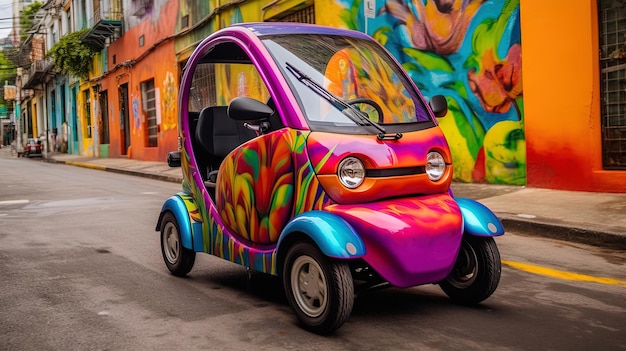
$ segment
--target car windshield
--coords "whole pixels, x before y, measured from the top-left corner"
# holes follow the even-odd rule
[[[276,61],[293,89],[312,130],[333,130],[344,127],[357,133],[394,133],[426,128],[434,125],[418,93],[391,57],[374,42],[351,37],[320,35],[295,35],[276,35],[263,37],[264,43]]]

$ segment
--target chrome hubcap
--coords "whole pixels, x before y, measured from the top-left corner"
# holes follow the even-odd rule
[[[180,245],[178,232],[175,225],[171,222],[167,222],[165,226],[163,233],[163,249],[166,257],[169,263],[175,264],[179,258],[180,252]]]
[[[300,256],[294,261],[291,273],[291,285],[293,289],[293,293],[297,303],[301,310],[310,317],[314,318],[319,316],[325,311],[328,301],[328,289],[326,279],[320,266],[314,259],[308,256]]]

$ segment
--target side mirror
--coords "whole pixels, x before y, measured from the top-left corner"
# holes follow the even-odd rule
[[[169,166],[170,167],[174,168],[175,167],[180,167],[181,165],[181,155],[180,151],[174,151],[168,153],[167,162]]]
[[[231,119],[242,121],[257,121],[267,119],[274,113],[274,110],[264,103],[260,101],[247,97],[236,97],[230,103],[228,109],[228,114]]]
[[[435,117],[443,117],[447,114],[448,110],[448,107],[446,98],[442,95],[437,95],[432,97],[429,103],[431,109]]]

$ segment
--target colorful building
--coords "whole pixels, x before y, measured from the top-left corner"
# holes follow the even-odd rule
[[[78,84],[65,80],[47,96],[61,100],[60,93],[66,94],[62,109],[56,104],[54,110],[65,110],[70,130],[74,127],[75,147],[70,149],[82,154],[104,157],[126,157],[143,160],[164,161],[168,152],[177,148],[177,87],[185,62],[197,44],[212,32],[234,23],[262,21],[287,21],[313,23],[362,31],[374,37],[400,61],[427,98],[440,94],[447,96],[450,111],[440,122],[454,155],[455,179],[465,182],[483,182],[586,191],[626,192],[626,105],[619,105],[626,95],[626,47],[623,42],[626,31],[626,6],[616,0],[571,3],[561,0],[538,4],[529,0],[253,0],[215,0],[204,2],[188,0],[69,0],[64,2],[66,11],[77,24],[76,29],[91,28],[83,40],[99,49],[92,73]]]
[[[179,71],[175,60],[173,39],[176,19],[172,14],[178,13],[178,1],[155,1],[125,2],[123,8],[123,35],[109,44],[103,52],[103,59],[96,92],[99,110],[95,112],[100,117],[98,126],[101,136],[106,138],[106,148],[101,148],[101,155],[105,157],[125,157],[142,160],[165,161],[168,153],[177,149],[177,88]]]
[[[442,94],[447,97],[451,111],[439,121],[449,140],[454,157],[455,178],[460,181],[512,184],[559,189],[591,191],[626,192],[626,138],[616,138],[608,147],[601,99],[603,92],[600,88],[601,72],[599,50],[600,44],[598,6],[595,2],[570,3],[562,0],[540,5],[528,0],[487,1],[477,0],[462,1],[422,0],[407,1],[389,0],[288,1],[197,3],[193,1],[181,1],[178,30],[194,29],[176,40],[176,51],[179,62],[184,62],[193,44],[216,29],[238,22],[269,21],[299,21],[360,30],[373,36],[401,62],[427,97]],[[626,133],[626,110],[622,110],[617,122],[622,133]],[[625,34],[626,20],[618,17],[614,28]],[[617,7],[613,12],[624,11],[621,3],[615,2],[606,8]]]

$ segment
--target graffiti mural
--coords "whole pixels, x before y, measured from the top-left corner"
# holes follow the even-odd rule
[[[163,88],[162,109],[162,113],[161,113],[163,117],[162,122],[163,130],[165,131],[177,128],[177,116],[176,112],[177,104],[177,87],[173,72],[167,71],[166,76],[163,82]]]
[[[520,9],[518,0],[494,1],[472,0],[366,0],[339,1],[343,8],[339,17],[342,23],[330,24],[367,32],[379,41],[400,61],[427,98],[440,94],[446,96],[449,104],[449,114],[440,120],[440,124],[449,141],[454,156],[455,178],[462,181],[500,183],[521,185],[526,183],[526,160],[521,65]],[[373,6],[375,11],[367,13],[363,6]]]
[[[141,129],[141,121],[139,109],[139,99],[133,95],[132,100],[132,115],[134,123],[134,127],[133,134]]]

